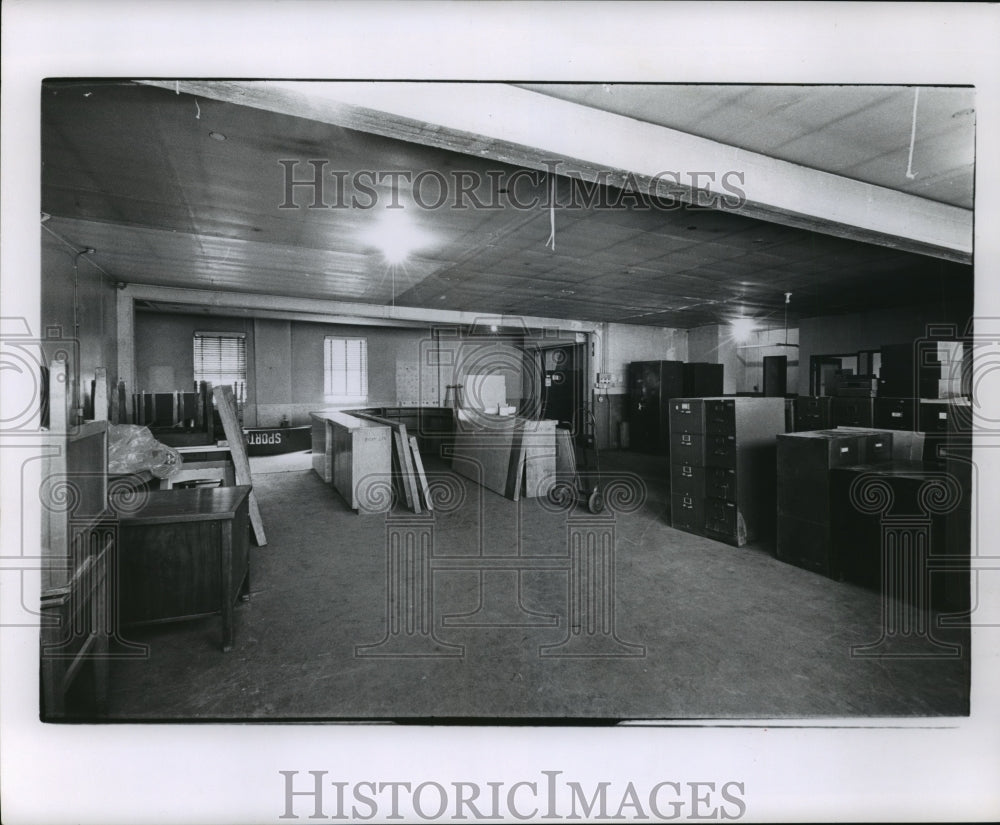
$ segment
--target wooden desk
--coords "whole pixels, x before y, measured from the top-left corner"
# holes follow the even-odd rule
[[[153,491],[140,511],[130,512],[124,506],[115,508],[115,499],[111,499],[111,507],[118,510],[120,521],[120,548],[118,556],[118,592],[120,596],[120,615],[122,624],[160,622],[190,618],[222,612],[222,649],[229,652],[233,644],[233,605],[239,595],[249,599],[248,485],[231,487]]]
[[[219,479],[225,487],[235,486],[235,468],[230,447],[204,446],[206,447],[185,447],[177,448],[184,462],[173,476],[159,480],[160,490],[172,489],[174,485],[180,482],[196,479]]]

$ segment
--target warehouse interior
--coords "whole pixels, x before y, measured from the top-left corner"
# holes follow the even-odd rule
[[[42,639],[42,717],[50,721],[291,720],[607,723],[635,719],[964,716],[969,713],[974,485],[971,463],[975,90],[969,87],[423,83],[63,79],[42,84],[41,297],[46,359],[67,348],[64,424],[144,425],[191,468],[182,489],[160,490],[163,472],[104,472],[103,511],[115,513],[97,626]],[[115,503],[115,483],[141,478],[140,503],[175,501],[169,527],[231,490],[249,490],[223,521],[190,519],[193,539],[156,533],[138,508]],[[238,346],[237,378],[219,371],[209,399],[201,346]],[[115,655],[60,669],[45,650],[84,647],[97,637]],[[216,523],[244,566],[201,551]],[[222,588],[222,605],[189,607],[188,594]],[[51,591],[74,607],[70,575]],[[244,445],[231,438],[230,403]]]

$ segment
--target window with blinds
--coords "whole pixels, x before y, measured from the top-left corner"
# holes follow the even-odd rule
[[[367,400],[368,389],[367,372],[367,340],[362,338],[340,338],[327,336],[324,341],[324,393],[326,402],[362,402]]]
[[[196,386],[202,381],[210,382],[214,386],[229,386],[233,388],[235,397],[238,403],[245,401],[246,375],[246,341],[244,335],[235,333],[196,332],[193,341],[194,369],[194,378]]]

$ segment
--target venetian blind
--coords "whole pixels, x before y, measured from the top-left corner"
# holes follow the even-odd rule
[[[368,389],[367,374],[367,340],[362,338],[348,338],[326,337],[324,344],[324,393],[328,400],[345,399],[355,400],[367,398]]]
[[[194,360],[194,379],[196,384],[201,381],[210,382],[213,386],[234,385],[241,387],[245,385],[246,377],[246,347],[245,336],[238,334],[195,333],[193,342]]]

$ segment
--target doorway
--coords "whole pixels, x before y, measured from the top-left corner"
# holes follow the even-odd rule
[[[555,420],[561,424],[573,426],[585,404],[584,383],[586,352],[586,344],[578,343],[546,348],[541,350],[543,380],[542,395],[542,418]]]
[[[830,390],[833,386],[837,375],[846,371],[852,374],[857,374],[858,362],[857,354],[838,354],[834,355],[814,355],[810,357],[810,396],[822,396],[831,395]]]

